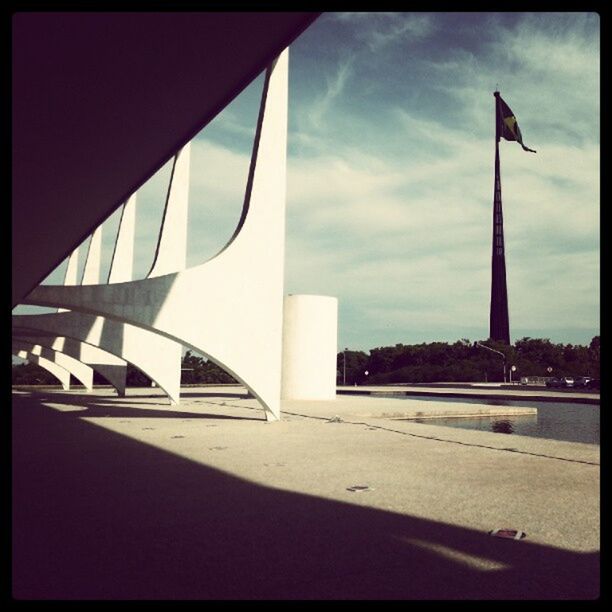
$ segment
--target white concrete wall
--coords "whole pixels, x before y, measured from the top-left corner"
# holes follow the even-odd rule
[[[337,325],[338,311],[338,300],[334,297],[315,295],[287,295],[284,301],[283,350],[282,388],[281,399],[319,400],[335,399],[336,395]]]

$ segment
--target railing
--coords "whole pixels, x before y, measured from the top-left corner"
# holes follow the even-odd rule
[[[525,384],[529,385],[530,384],[545,385],[547,381],[552,379],[554,377],[531,376],[524,377],[520,377],[518,382],[523,385]]]

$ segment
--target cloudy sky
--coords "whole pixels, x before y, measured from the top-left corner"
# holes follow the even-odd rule
[[[286,264],[286,293],[313,293],[339,297],[339,347],[366,351],[377,346],[488,338],[494,154],[494,96],[496,86],[516,116],[526,145],[538,153],[525,153],[516,142],[500,142],[501,170],[511,340],[527,336],[585,345],[599,332],[600,293],[599,190],[600,64],[599,16],[583,13],[325,13],[290,48],[290,74]],[[213,256],[227,242],[239,220],[262,83],[260,76],[192,142],[188,265],[195,265]],[[150,269],[169,176],[167,164],[138,193],[135,276],[142,279]],[[119,215],[115,213],[104,226],[103,279],[107,274]],[[64,263],[44,282],[62,282]]]

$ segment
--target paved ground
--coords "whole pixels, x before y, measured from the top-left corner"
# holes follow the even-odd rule
[[[72,392],[14,393],[13,402],[13,593],[19,599],[586,599],[599,594],[599,446],[397,421],[383,416],[408,410],[405,399],[341,397],[335,402],[286,402],[282,422],[265,423],[260,406],[238,389],[184,389],[180,407],[169,407],[157,389],[128,390],[129,396],[121,400],[105,389],[88,396]],[[489,530],[506,527],[523,530],[528,536],[519,542],[490,537]],[[434,410],[437,402],[427,401],[420,408]],[[351,491],[356,484],[368,490]]]

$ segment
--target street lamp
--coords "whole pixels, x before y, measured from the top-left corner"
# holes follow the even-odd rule
[[[344,347],[343,356],[343,385],[346,386],[346,351],[349,349],[345,348]]]
[[[474,346],[478,346],[481,347],[498,354],[502,356],[503,360],[503,369],[504,383],[506,383],[507,382],[506,377],[506,355],[503,353],[478,342],[474,342]]]

